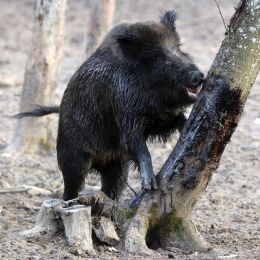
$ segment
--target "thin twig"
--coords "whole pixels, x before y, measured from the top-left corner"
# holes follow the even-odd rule
[[[227,32],[227,27],[224,20],[220,7],[217,1],[218,0],[214,0],[217,6],[222,19],[225,29]]]
[[[136,196],[137,196],[137,192],[127,183],[129,182],[126,182],[127,185],[130,189],[135,195]]]
[[[16,193],[20,193],[25,192],[29,190],[29,188],[19,188],[21,189],[16,189],[4,190],[0,190],[0,194]]]
[[[124,183],[125,181],[125,183],[135,195],[136,197],[137,193],[129,184],[127,180],[126,182],[123,178],[123,176],[120,177],[122,182]]]

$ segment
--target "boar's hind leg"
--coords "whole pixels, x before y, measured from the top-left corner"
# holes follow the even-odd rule
[[[90,156],[88,156],[82,151],[76,151],[70,148],[57,145],[58,163],[63,175],[64,183],[64,191],[63,200],[69,200],[73,199],[77,197],[80,190],[84,189],[85,177],[85,173],[90,169],[91,165],[91,160]]]
[[[108,162],[100,168],[98,169],[101,174],[101,178],[102,186],[101,190],[109,197],[114,200],[120,199],[119,198],[121,194],[121,193],[126,186],[128,171],[128,169],[122,165],[121,161],[117,160],[113,160]]]

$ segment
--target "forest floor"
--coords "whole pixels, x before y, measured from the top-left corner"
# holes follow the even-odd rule
[[[205,192],[195,207],[195,220],[201,233],[210,243],[214,249],[206,253],[189,252],[176,249],[172,252],[170,257],[176,259],[260,259],[260,114],[260,83],[258,78],[248,100],[240,123],[225,151],[219,168],[214,175]],[[25,192],[0,194],[0,259],[72,259],[91,258],[88,256],[76,256],[71,252],[63,235],[59,234],[49,239],[23,239],[18,235],[20,231],[26,230],[34,226],[39,207],[44,200],[59,195],[62,188],[62,178],[57,166],[54,148],[49,155],[41,156],[24,154],[17,158],[9,157],[0,154],[0,190],[21,189],[27,185],[43,188],[39,195],[29,191]],[[180,33],[184,49],[190,53],[199,67],[206,73],[210,66],[224,37],[224,27],[214,1],[204,0],[193,1],[185,0],[180,1],[160,0],[138,0],[132,1],[118,0],[118,6],[116,10],[115,23],[127,20],[131,22],[135,21],[156,20],[166,10],[177,9],[179,18],[177,24],[177,28]],[[0,147],[6,146],[11,140],[17,122],[7,116],[17,113],[22,86],[26,57],[30,47],[33,12],[33,0],[0,0]],[[85,41],[84,34],[86,30],[88,13],[88,1],[84,0],[73,1],[69,0],[66,21],[65,42],[58,86],[56,105],[58,104],[65,87],[73,73],[84,59]],[[167,144],[149,144],[156,172],[158,171],[173,148],[178,136],[174,136]],[[147,259],[141,256],[127,256],[107,250],[102,250],[90,259]],[[227,24],[233,12],[238,0],[220,0],[219,2]],[[140,182],[137,172],[132,172],[129,176],[129,184],[136,190],[140,189]],[[89,176],[86,182],[86,188],[99,189],[99,178],[95,176]],[[169,252],[158,249],[162,259],[167,259]],[[53,125],[54,137],[57,130],[57,116],[53,115],[56,121]],[[125,197],[134,196],[128,187],[124,193]]]

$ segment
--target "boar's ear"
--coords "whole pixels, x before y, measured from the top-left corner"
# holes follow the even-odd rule
[[[175,11],[173,10],[169,11],[168,11],[161,17],[160,22],[165,26],[171,30],[175,30],[175,22],[177,18],[177,15]]]
[[[117,42],[118,42],[119,48],[124,56],[128,58],[128,59],[135,60],[139,59],[142,51],[142,43],[141,39],[137,36],[131,33],[127,32],[126,32],[122,34],[118,34],[116,38]]]

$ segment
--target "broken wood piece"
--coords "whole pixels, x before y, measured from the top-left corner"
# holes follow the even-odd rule
[[[38,214],[35,227],[29,230],[24,231],[19,234],[22,236],[28,238],[38,237],[42,235],[51,235],[55,234],[58,230],[58,222],[57,215],[54,209],[63,203],[61,202],[63,201],[56,199],[50,199],[52,200],[47,200],[42,203],[40,210]]]
[[[85,190],[81,192],[79,197],[78,200],[81,204],[83,204],[87,206],[102,202],[106,200],[110,200],[112,199],[108,198],[106,194],[99,190],[100,191],[92,190]]]
[[[35,186],[24,185],[25,190],[26,188],[26,193],[33,196],[48,196],[52,194],[52,192],[50,190],[42,188]]]
[[[91,206],[92,210],[92,215],[100,216],[104,216],[110,218],[112,215],[116,206],[116,203],[101,191],[84,191],[84,193],[77,199],[79,203],[87,206]]]
[[[114,223],[109,219],[105,217],[101,217],[101,219],[97,221],[96,225],[93,225],[93,229],[96,235],[99,240],[113,246],[117,244],[119,242],[119,238],[115,229]]]
[[[65,229],[66,237],[68,241],[69,245],[80,250],[86,251],[89,253],[94,253],[92,241],[92,235],[91,212],[91,207],[88,207],[80,205],[75,205],[68,208],[58,209],[61,216]]]
[[[9,194],[16,193],[21,193],[29,191],[28,190],[28,188],[23,188],[25,187],[21,188],[17,188],[4,190],[0,190],[0,194],[6,194],[11,193]]]

